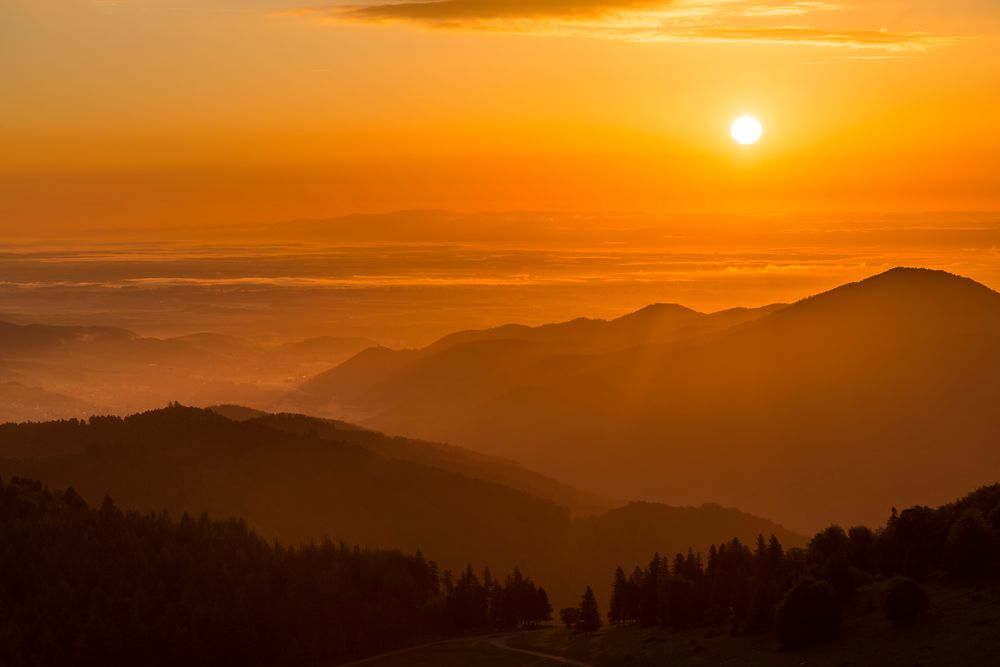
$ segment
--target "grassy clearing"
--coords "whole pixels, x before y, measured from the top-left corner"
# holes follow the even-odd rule
[[[830,644],[805,650],[782,650],[773,636],[730,637],[727,628],[693,632],[677,632],[661,629],[609,628],[588,638],[572,635],[561,629],[545,629],[511,638],[510,645],[572,657],[602,667],[663,667],[691,667],[729,665],[792,667],[841,667],[875,665],[882,667],[933,667],[939,665],[1000,666],[1000,581],[972,584],[939,581],[924,585],[931,599],[931,610],[911,626],[900,627],[888,624],[881,610],[881,600],[888,582],[878,582],[858,590],[855,600],[845,612],[839,638]]]
[[[483,640],[471,640],[444,643],[419,648],[390,655],[364,662],[362,667],[546,667],[556,664],[550,661],[498,648]]]

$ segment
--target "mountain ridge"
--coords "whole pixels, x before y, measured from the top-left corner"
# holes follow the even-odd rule
[[[819,472],[824,465],[855,480],[860,492],[839,496],[835,504],[842,522],[874,522],[891,501],[922,502],[921,489],[929,489],[932,503],[1000,475],[1000,459],[988,444],[1000,436],[1000,422],[991,406],[1000,402],[1000,294],[969,279],[938,271],[898,268],[811,297],[687,337],[633,341],[633,346],[589,349],[579,341],[521,347],[495,341],[464,343],[439,352],[407,351],[406,363],[356,392],[348,383],[325,386],[315,378],[302,389],[312,413],[325,406],[360,416],[361,423],[384,431],[449,442],[516,459],[541,472],[560,471],[561,478],[608,495],[623,495],[673,504],[692,504],[712,500],[777,517],[802,530],[815,530],[826,514],[821,490],[834,494],[832,482]],[[892,474],[884,485],[875,481],[874,469],[892,470],[902,466],[926,472]],[[962,442],[962,454],[952,454],[946,443]],[[941,479],[927,477],[927,469],[941,472]],[[336,368],[318,378],[337,377]]]

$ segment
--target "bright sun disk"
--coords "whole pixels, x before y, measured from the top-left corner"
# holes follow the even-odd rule
[[[756,118],[749,116],[743,116],[734,121],[731,127],[731,134],[733,139],[738,143],[745,145],[750,145],[756,143],[761,137],[763,133],[763,128],[760,122]]]

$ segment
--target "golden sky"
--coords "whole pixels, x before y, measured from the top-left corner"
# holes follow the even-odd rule
[[[5,235],[79,229],[285,220],[398,209],[719,212],[998,210],[1000,204],[1000,6],[993,0],[887,0],[835,2],[800,0],[360,0],[327,4],[317,0],[1,0],[0,13],[0,228]],[[766,127],[763,141],[741,148],[728,137],[729,122],[743,114],[757,115]]]

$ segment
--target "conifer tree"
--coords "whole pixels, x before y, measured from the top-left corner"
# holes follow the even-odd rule
[[[576,626],[577,630],[588,636],[600,628],[602,623],[596,599],[591,587],[587,586],[585,591],[581,599],[580,611]]]
[[[608,617],[609,623],[619,626],[623,625],[626,619],[626,608],[628,593],[628,583],[623,568],[619,566],[615,572],[611,597],[609,607]]]

